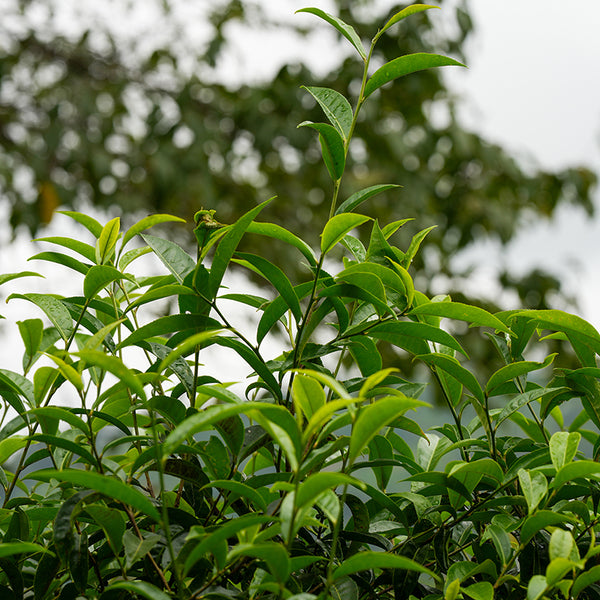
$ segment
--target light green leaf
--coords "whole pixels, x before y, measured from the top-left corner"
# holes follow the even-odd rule
[[[346,152],[343,138],[336,128],[331,125],[323,123],[314,123],[310,121],[304,121],[297,126],[300,127],[308,127],[316,130],[319,134],[319,138],[324,162],[333,181],[339,180],[342,176],[345,168]]]
[[[161,521],[158,511],[149,498],[131,486],[118,479],[93,472],[73,469],[61,470],[46,469],[27,474],[26,478],[43,481],[49,481],[53,479],[62,482],[68,482],[84,488],[94,490],[112,499],[132,507],[149,516],[157,522]]]
[[[573,584],[571,591],[572,597],[577,598],[583,589],[599,581],[600,581],[600,565],[595,565],[578,575]]]
[[[548,586],[545,577],[541,575],[533,575],[529,581],[527,589],[527,600],[539,600],[544,594]]]
[[[462,587],[462,592],[470,598],[474,600],[494,600],[494,589],[491,583],[486,581],[482,581],[473,584],[467,587]]]
[[[17,321],[18,328],[24,343],[27,354],[32,357],[36,354],[40,346],[42,339],[44,325],[41,319],[33,318],[35,319],[27,319],[23,321]]]
[[[460,66],[464,67],[465,65],[451,58],[435,54],[419,53],[401,56],[385,64],[374,73],[367,82],[364,92],[364,98],[366,98],[375,91],[387,83],[400,77],[416,72],[434,67],[447,66]]]
[[[116,244],[120,234],[120,217],[115,217],[106,224],[103,228],[98,239],[96,246],[95,256],[97,264],[103,264],[111,259],[115,249]]]
[[[292,387],[292,398],[294,403],[296,414],[304,415],[308,422],[320,407],[326,404],[326,395],[320,383],[310,376],[301,373],[297,373],[293,380]]]
[[[112,282],[126,279],[133,281],[132,276],[122,273],[112,266],[103,264],[93,266],[88,270],[84,279],[83,289],[84,295],[87,299],[91,299],[103,289]]]
[[[9,459],[13,457],[17,452],[28,444],[28,437],[14,435],[0,441],[0,466],[4,464]]]
[[[124,235],[121,246],[123,249],[129,241],[137,234],[158,224],[168,222],[181,222],[185,224],[186,220],[172,215],[164,214],[153,214],[155,215],[150,215],[142,219],[137,223],[131,226]]]
[[[568,463],[558,470],[555,477],[551,483],[551,488],[557,488],[570,481],[580,478],[586,479],[591,478],[598,478],[600,475],[600,463],[589,460],[582,460]]]
[[[354,28],[340,19],[329,14],[320,9],[312,7],[297,10],[296,13],[309,13],[319,17],[331,25],[354,46],[363,60],[366,60],[367,56],[363,45],[359,37]]]
[[[518,475],[520,486],[528,506],[528,511],[530,515],[535,511],[537,507],[548,491],[548,484],[544,475],[537,471],[532,471],[521,469],[518,471]]]
[[[80,392],[85,388],[80,373],[72,366],[57,356],[47,353],[43,353],[48,357],[56,364],[61,374],[67,380]]]
[[[563,557],[559,557],[551,560],[546,569],[546,578],[547,586],[551,587],[559,585],[563,579],[567,574],[572,574],[575,569],[579,570],[580,565],[578,563]],[[569,586],[572,582],[570,579],[566,582]],[[567,533],[560,529],[557,529],[556,531]]]
[[[295,504],[297,508],[301,508],[307,505],[312,505],[321,494],[326,490],[330,490],[342,485],[353,485],[360,488],[363,484],[355,478],[339,472],[323,472],[319,473],[314,473],[307,478],[304,482],[300,484],[295,500]]]
[[[252,233],[269,237],[285,242],[297,248],[312,265],[316,265],[317,261],[311,247],[301,239],[286,229],[276,224],[252,221],[246,229],[246,233]]]
[[[208,340],[219,334],[222,330],[217,329],[202,332],[192,335],[176,346],[161,362],[157,370],[158,373],[160,373],[181,356],[185,356],[193,351]]]
[[[338,207],[335,212],[336,215],[346,212],[351,212],[362,203],[372,197],[387,190],[401,187],[403,186],[392,184],[377,184],[379,185],[374,185],[359,191],[353,194]]]
[[[549,552],[550,560],[552,561],[557,558],[572,559],[572,552],[575,546],[575,541],[572,535],[569,531],[560,528],[556,528],[552,533],[549,545]]]
[[[353,229],[371,219],[367,216],[349,213],[343,213],[334,216],[326,224],[321,235],[321,252],[324,254],[328,253],[341,239]]]
[[[28,271],[21,271],[23,272],[0,274],[0,285],[12,280],[19,278],[33,276],[39,277],[43,277],[42,275],[36,272]]]
[[[567,464],[571,463],[576,456],[581,438],[580,432],[557,432],[552,435],[549,444],[550,456],[555,469],[558,471]]]
[[[366,570],[377,569],[398,569],[415,571],[427,574],[439,582],[441,578],[435,573],[416,562],[403,556],[371,551],[365,551],[358,553],[343,561],[341,565],[334,570],[332,577],[334,581],[351,574]]]
[[[415,4],[405,8],[394,15],[390,18],[381,30],[377,33],[377,38],[395,24],[409,16],[419,12],[434,8],[440,8],[436,6],[420,4]]]
[[[301,86],[312,95],[322,108],[329,121],[346,141],[350,133],[353,118],[353,114],[351,106],[347,99],[341,94],[333,89],[321,87],[311,87]]]
[[[407,410],[421,406],[427,406],[427,403],[407,397],[403,395],[389,396],[375,402],[375,403],[362,408],[353,426],[351,435],[348,458],[348,464],[351,465],[356,459],[374,436],[384,427]]]
[[[8,297],[7,301],[15,298],[27,300],[33,303],[43,310],[64,340],[67,341],[73,332],[73,322],[70,314],[66,307],[55,297],[47,294],[30,293],[26,294],[13,294]]]

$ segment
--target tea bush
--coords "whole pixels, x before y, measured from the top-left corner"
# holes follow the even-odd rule
[[[118,217],[103,225],[83,213],[63,212],[94,238],[94,244],[63,236],[42,239],[56,249],[32,257],[61,264],[81,279],[81,295],[67,298],[57,293],[12,293],[7,300],[32,303],[44,316],[16,322],[24,345],[22,372],[0,369],[0,392],[5,406],[0,427],[0,481],[4,503],[0,515],[0,591],[3,599],[119,599],[284,598],[288,600],[393,598],[398,599],[600,598],[597,536],[600,468],[600,370],[596,364],[600,334],[584,319],[556,310],[513,310],[494,313],[441,296],[430,298],[415,288],[409,269],[428,230],[418,233],[403,250],[391,241],[408,218],[383,225],[354,210],[394,184],[373,185],[342,201],[338,196],[350,143],[363,104],[370,95],[397,78],[431,67],[461,64],[449,58],[428,54],[403,55],[369,74],[370,59],[378,39],[403,18],[434,7],[413,4],[384,24],[367,50],[353,27],[316,8],[302,9],[328,22],[353,45],[364,64],[364,77],[354,105],[333,89],[306,87],[329,121],[299,125],[316,131],[332,186],[330,217],[323,226],[317,251],[282,225],[257,220],[271,200],[253,208],[234,223],[224,226],[213,209],[199,210],[194,226],[198,249],[194,258],[172,240],[143,233],[153,226],[182,219],[152,214],[121,233]],[[241,240],[261,235],[296,252],[305,269],[304,281],[290,281],[284,266],[239,248]],[[502,361],[482,376],[472,372],[455,321],[478,329]],[[218,381],[202,363],[216,344],[246,362],[250,374],[235,385]],[[407,354],[431,373],[427,384],[410,381],[380,356],[386,346]],[[233,264],[264,280],[264,297],[225,290],[222,280]],[[418,420],[426,409],[426,387],[438,386],[451,420],[424,431]],[[225,300],[254,308],[259,316],[251,336],[240,332],[223,306]],[[561,367],[561,355],[544,353],[548,339],[560,339],[570,346],[580,363],[577,369]],[[163,262],[163,275],[136,275],[137,259],[151,253]],[[273,337],[286,347],[278,356],[269,356]],[[0,283],[37,273],[29,271],[0,276]]]

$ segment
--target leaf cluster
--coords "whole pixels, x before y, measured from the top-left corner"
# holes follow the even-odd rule
[[[342,200],[340,192],[350,142],[363,102],[387,84],[416,70],[457,63],[446,57],[419,54],[400,57],[371,74],[370,61],[376,44],[405,17],[433,7],[417,4],[393,15],[365,48],[352,25],[317,9],[305,9],[333,26],[355,49],[363,66],[362,85],[354,104],[335,90],[313,86],[306,89],[322,108],[327,122],[303,124],[316,132],[333,191],[317,249],[285,227],[259,219],[273,201],[261,202],[230,224],[221,223],[213,209],[197,211],[194,221],[195,257],[174,241],[147,233],[153,226],[182,219],[164,214],[151,215],[124,229],[118,217],[104,224],[83,213],[66,211],[92,242],[56,236],[42,240],[56,249],[31,258],[60,264],[81,280],[81,295],[68,297],[55,293],[12,293],[7,300],[31,303],[41,316],[17,322],[24,348],[22,372],[0,369],[0,491],[0,590],[3,598],[112,600],[139,597],[151,600],[219,598],[307,600],[393,598],[406,599],[597,598],[600,594],[597,538],[600,456],[600,334],[582,318],[557,310],[490,311],[443,296],[430,298],[414,284],[413,263],[430,228],[417,232],[402,249],[392,239],[409,219],[385,224],[355,211],[364,201],[394,186],[374,184]],[[234,384],[217,380],[202,364],[215,345],[226,349],[247,364],[247,377]],[[456,322],[479,331],[502,365],[481,374],[470,368],[468,339],[456,333]],[[260,238],[294,253],[305,277],[296,279],[284,265],[241,249],[242,240]],[[263,296],[231,292],[222,281],[234,264],[265,280]],[[394,347],[431,375],[427,383],[416,382],[381,358],[385,347]],[[425,430],[422,423],[429,388],[436,386],[444,400],[448,421]],[[254,308],[258,317],[251,337],[236,327],[225,300]],[[545,353],[547,340],[562,340],[577,356],[577,368],[564,367],[561,354]],[[138,276],[136,260],[151,254],[163,264],[161,275]],[[38,273],[27,271],[0,275],[0,285]],[[282,331],[288,341],[275,356],[271,349]],[[354,231],[365,231],[364,244]]]

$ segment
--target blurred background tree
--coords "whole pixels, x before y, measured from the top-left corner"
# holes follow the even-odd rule
[[[324,33],[313,17],[278,19],[263,0],[229,0],[189,3],[173,0],[104,3],[104,15],[95,13],[92,2],[78,4],[79,17],[65,22],[58,0],[7,0],[0,25],[0,202],[7,203],[12,230],[25,226],[33,234],[51,220],[55,210],[93,206],[119,211],[125,220],[132,212],[170,212],[189,219],[200,207],[217,209],[217,219],[227,223],[259,202],[275,194],[280,199],[270,206],[270,218],[314,242],[327,213],[330,182],[320,160],[319,144],[309,130],[295,128],[303,119],[321,120],[320,111],[299,85],[325,85],[351,96],[357,92],[361,67],[339,39],[329,51],[339,62],[325,75],[306,62],[284,65],[272,76],[244,78],[237,85],[225,84],[218,78],[224,57],[232,46],[243,44],[243,28],[269,36],[284,31],[289,44],[310,44],[310,32]],[[462,126],[454,111],[456,100],[446,86],[439,69],[408,76],[369,100],[364,112],[384,115],[383,119],[366,118],[366,123],[380,123],[374,128],[358,125],[341,199],[374,183],[395,183],[403,186],[374,198],[364,210],[383,221],[415,216],[415,222],[401,229],[399,245],[407,244],[414,232],[434,224],[415,274],[422,289],[442,275],[452,296],[460,300],[461,280],[469,274],[452,272],[450,260],[470,243],[489,235],[508,245],[526,214],[550,217],[561,204],[573,203],[592,215],[595,175],[584,167],[552,172],[523,168],[515,157]],[[410,52],[439,52],[469,63],[462,51],[473,27],[466,0],[441,11],[428,11],[405,21],[382,37],[377,50],[383,61]],[[498,273],[498,285],[516,292],[529,307],[546,308],[560,290],[560,280],[538,269],[521,278]],[[335,0],[338,14],[369,38],[398,6],[388,1]],[[140,10],[154,17],[145,34],[139,32]],[[257,252],[269,253],[269,244],[253,238]],[[187,27],[194,20],[202,32]]]

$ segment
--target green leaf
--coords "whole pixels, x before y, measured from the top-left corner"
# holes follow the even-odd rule
[[[81,457],[89,465],[93,467],[97,465],[97,460],[86,447],[78,443],[63,437],[45,434],[36,434],[30,437],[34,441],[40,442],[50,446],[61,448]]]
[[[89,435],[89,427],[84,421],[70,410],[66,408],[55,406],[46,406],[32,409],[28,411],[30,415],[48,417],[63,421],[73,427],[78,429],[84,433]]]
[[[311,87],[301,86],[312,95],[322,108],[329,121],[346,141],[349,136],[353,119],[353,114],[351,106],[347,99],[341,94],[333,89],[321,87]]]
[[[392,184],[377,184],[379,185],[374,185],[359,191],[353,194],[338,207],[335,212],[336,215],[346,212],[351,212],[365,201],[374,196],[387,190],[401,187],[403,186]]]
[[[494,589],[491,583],[486,581],[482,581],[473,584],[467,587],[462,587],[461,589],[463,593],[474,600],[494,600]]]
[[[94,490],[112,499],[128,505],[149,516],[157,522],[161,522],[160,515],[154,505],[149,498],[129,485],[120,480],[93,472],[73,469],[61,470],[46,469],[27,474],[26,478],[43,481],[49,481],[53,479],[62,482],[68,482],[84,488]]]
[[[223,330],[216,329],[202,332],[192,335],[176,346],[161,362],[157,370],[158,373],[160,373],[169,366],[177,359],[181,356],[185,356],[194,351],[198,347],[218,334]]]
[[[85,275],[91,266],[91,265],[82,262],[71,256],[62,253],[54,252],[42,252],[28,258],[28,261],[33,260],[43,260],[56,263],[64,266]]]
[[[405,8],[391,17],[380,31],[377,33],[377,38],[395,24],[409,16],[419,12],[434,8],[441,8],[437,6],[419,4],[415,4]]]
[[[425,567],[414,561],[403,556],[389,554],[381,552],[367,551],[358,553],[343,561],[341,565],[334,570],[332,578],[335,581],[342,577],[366,570],[377,569],[398,569],[421,572],[427,574],[439,582],[441,578],[436,574]]]
[[[44,276],[36,272],[28,271],[21,271],[23,272],[12,273],[0,274],[0,285],[17,278],[27,277],[31,276],[42,277]]]
[[[455,338],[443,330],[439,328],[423,323],[407,321],[390,321],[373,326],[369,331],[369,335],[392,342],[397,336],[415,338],[415,343],[422,353],[420,346],[428,347],[422,344],[418,344],[418,340],[427,340],[438,343],[461,353],[468,358],[465,351]]]
[[[142,384],[140,380],[133,371],[126,367],[122,360],[115,356],[108,355],[100,351],[92,350],[83,350],[73,354],[78,356],[88,364],[109,372],[116,376],[119,380],[137,394],[139,398],[145,401],[146,397]]]
[[[485,401],[483,391],[479,383],[473,374],[462,366],[456,358],[438,353],[433,353],[414,357],[421,360],[430,366],[441,369],[449,374],[471,391],[471,392],[482,406]]]
[[[20,396],[26,399],[29,404],[33,405],[35,400],[34,389],[31,383],[27,378],[20,374],[6,369],[0,369],[0,390],[4,388],[14,392]]]
[[[520,361],[506,365],[494,373],[490,378],[486,386],[486,393],[489,394],[496,388],[507,381],[518,378],[530,372],[542,369],[550,365],[558,353],[553,353],[547,357],[543,362],[527,361]]]
[[[292,382],[292,397],[296,413],[303,415],[308,422],[320,407],[326,404],[326,396],[321,384],[312,377],[301,373],[297,373]]]
[[[52,243],[65,247],[76,252],[94,264],[95,260],[95,248],[91,245],[74,238],[58,236],[54,236],[52,237],[37,238],[37,239],[33,241]]]
[[[541,575],[533,575],[529,581],[527,589],[527,595],[526,600],[539,600],[544,594],[548,586],[545,577]]]
[[[23,321],[16,321],[25,347],[26,352],[31,358],[35,355],[39,349],[42,340],[43,330],[44,326],[42,320],[34,318],[35,319],[27,319]]]
[[[208,552],[212,551],[229,538],[246,529],[253,528],[264,523],[272,520],[272,517],[264,515],[249,514],[235,519],[219,526],[219,528],[204,537],[191,551],[186,558],[184,566],[184,574],[185,576],[198,560],[199,560]],[[225,564],[216,557],[218,566],[222,568]]]
[[[342,213],[331,218],[325,226],[321,235],[321,253],[326,254],[347,234],[353,229],[371,219],[367,216],[348,213]]]
[[[176,314],[158,318],[149,323],[136,329],[133,333],[120,343],[118,349],[128,346],[138,344],[154,337],[169,334],[181,333],[185,331],[189,331],[191,335],[195,333],[203,333],[209,331],[213,331],[222,328],[221,323],[203,314]]]
[[[364,98],[366,98],[375,91],[387,83],[400,77],[416,72],[435,67],[446,66],[460,66],[464,67],[465,65],[451,58],[435,54],[419,53],[401,56],[385,64],[374,73],[369,79],[366,84],[364,92]]]
[[[298,323],[302,318],[302,311],[298,297],[290,281],[281,269],[264,258],[257,255],[246,253],[238,253],[239,258],[241,259],[240,264],[249,265],[251,269],[260,274],[275,287],[288,306]]]
[[[213,480],[201,488],[201,490],[213,488],[226,490],[233,493],[234,497],[238,496],[246,498],[252,502],[255,506],[264,512],[267,512],[267,506],[264,499],[258,491],[246,484],[233,480]]]
[[[413,309],[410,314],[413,315],[431,315],[465,321],[476,326],[490,327],[496,330],[511,334],[510,330],[505,324],[492,314],[478,307],[456,302],[451,302],[444,301],[440,302],[430,302],[421,304]]]
[[[73,385],[80,393],[85,388],[80,374],[72,365],[67,363],[59,357],[49,353],[45,353],[47,357],[51,359],[57,366],[61,375]]]
[[[44,547],[35,543],[25,542],[4,542],[0,544],[0,558],[5,558],[11,556],[23,554],[45,553],[54,554]]]
[[[417,253],[422,243],[425,238],[431,231],[438,226],[431,226],[415,234],[411,240],[409,247],[406,252],[403,260],[403,264],[404,268],[408,269]]]
[[[577,598],[581,592],[587,587],[599,581],[600,581],[600,565],[596,565],[586,569],[586,571],[579,573],[572,586],[571,593],[573,598]]]
[[[161,538],[161,536],[155,533],[145,533],[142,540],[130,530],[125,530],[123,537],[123,543],[125,554],[125,565],[126,569],[130,569],[133,565],[149,553],[152,548],[156,547]]]
[[[124,235],[120,248],[124,248],[129,241],[137,234],[158,224],[168,222],[177,222],[186,223],[185,219],[180,218],[169,214],[153,214],[155,215],[150,215],[142,219],[137,223],[130,227]]]
[[[499,425],[506,419],[510,417],[522,407],[530,403],[546,396],[556,395],[566,390],[568,388],[541,388],[528,391],[518,395],[511,399],[504,407],[500,413],[494,416],[495,422],[495,429],[498,429]]]
[[[115,597],[113,591],[114,590],[124,590],[143,597],[149,600],[171,600],[171,596],[170,596],[154,585],[144,581],[130,580],[128,581],[118,581],[107,586],[100,597],[100,600],[107,600]]]
[[[120,234],[120,217],[115,217],[104,226],[97,240],[95,256],[97,264],[103,264],[111,259],[115,249],[116,244]]]
[[[552,532],[548,550],[551,562],[557,558],[572,559],[572,554],[575,547],[575,540],[570,532],[560,528],[557,528]]]
[[[384,427],[407,410],[421,406],[427,406],[427,403],[400,394],[398,395],[385,397],[361,409],[352,429],[349,448],[348,461],[348,465],[352,464],[375,435]]]
[[[363,45],[359,37],[354,28],[340,19],[329,14],[320,9],[312,7],[307,7],[296,11],[296,13],[309,13],[319,17],[331,25],[354,46],[363,60],[366,60],[367,56]]]
[[[527,471],[521,468],[518,472],[518,476],[521,489],[526,500],[530,516],[535,510],[548,491],[548,484],[544,475],[537,471]]]
[[[14,435],[0,441],[0,465],[2,465],[9,459],[15,455],[19,450],[28,445],[28,437]]]
[[[52,323],[56,328],[63,340],[68,341],[73,331],[73,322],[69,312],[62,302],[55,297],[47,294],[30,293],[26,294],[13,294],[8,297],[7,301],[14,298],[23,299],[33,303],[43,310]]]
[[[557,472],[565,466],[573,461],[577,453],[581,437],[580,432],[557,432],[552,435],[549,444],[550,456],[553,464]]]
[[[216,297],[224,275],[231,259],[237,247],[251,222],[255,219],[264,207],[272,201],[272,198],[255,207],[246,213],[233,224],[230,227],[219,243],[215,252],[212,263],[209,276],[209,291],[211,299]]]
[[[582,460],[568,463],[558,470],[555,477],[551,483],[551,488],[558,488],[566,483],[575,479],[581,478],[585,479],[592,478],[598,478],[600,475],[600,463],[589,460]]]
[[[174,242],[147,234],[140,234],[143,239],[166,267],[173,275],[179,284],[183,284],[187,274],[193,271],[196,265],[195,261],[178,245]]]
[[[342,176],[345,168],[346,152],[343,138],[336,128],[331,125],[323,123],[314,123],[310,121],[304,121],[297,126],[300,127],[308,127],[316,130],[319,134],[319,138],[324,162],[333,181],[339,180]]]
[[[106,265],[93,265],[88,271],[85,277],[83,286],[84,296],[88,299],[92,298],[108,285],[113,282],[125,279],[132,281],[134,280],[130,275],[124,274],[112,266]]]
[[[536,533],[545,528],[555,526],[566,523],[573,523],[575,520],[564,514],[548,510],[539,510],[532,515],[526,518],[521,528],[521,544],[527,544]]]
[[[269,571],[280,584],[284,584],[288,579],[290,572],[290,558],[286,549],[280,544],[273,542],[258,544],[239,544],[228,554],[228,561],[230,561],[238,556],[249,556],[263,561],[267,564]]]
[[[559,310],[551,309],[553,310],[526,310],[514,313],[509,317],[512,319],[521,317],[525,317],[534,320],[538,328],[547,329],[555,331],[562,331],[568,334],[576,334],[582,337],[597,353],[600,352],[600,335],[596,329],[589,323],[577,315],[570,314]]]
[[[320,473],[314,473],[307,478],[304,482],[300,484],[295,500],[295,504],[297,508],[301,508],[307,505],[312,505],[321,494],[326,490],[330,490],[342,485],[353,485],[360,488],[362,484],[358,479],[339,472],[324,472]]]
[[[197,296],[197,292],[190,287],[178,284],[167,284],[157,287],[153,287],[130,303],[124,311],[128,312],[139,306],[155,300],[177,296]]]
[[[311,265],[316,265],[317,261],[311,247],[301,239],[286,229],[276,224],[252,221],[246,229],[246,233],[252,233],[274,238],[293,246],[301,252]]]
[[[63,214],[71,218],[85,227],[95,238],[99,238],[101,234],[103,229],[101,224],[97,221],[88,215],[83,213],[72,211],[57,211],[58,214]]]

